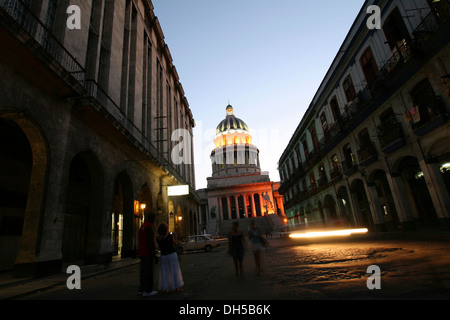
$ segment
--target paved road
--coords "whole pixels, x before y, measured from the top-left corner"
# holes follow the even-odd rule
[[[137,264],[82,280],[81,290],[68,290],[64,284],[42,292],[22,297],[22,299],[75,299],[86,300],[97,299],[132,300],[136,299],[155,300],[272,300],[343,299],[450,299],[450,237],[430,237],[426,235],[410,237],[378,235],[369,237],[357,237],[328,241],[305,242],[277,239],[272,239],[264,254],[264,272],[257,277],[251,253],[247,252],[245,258],[245,273],[243,277],[236,277],[231,257],[227,254],[224,245],[208,253],[198,252],[185,254],[180,257],[185,284],[184,292],[175,294],[162,294],[152,297],[141,297],[137,295],[139,269]],[[371,265],[377,265],[381,272],[381,289],[368,290],[366,281],[372,274],[367,273],[367,268]],[[158,266],[155,271],[157,280]]]

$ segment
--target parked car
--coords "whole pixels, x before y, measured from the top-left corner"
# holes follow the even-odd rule
[[[214,247],[216,247],[220,245],[219,241],[216,240],[212,238],[208,235],[192,235],[194,236],[189,236],[187,240],[179,245],[176,251],[180,254],[185,251],[201,250],[205,250],[207,252],[211,251]]]

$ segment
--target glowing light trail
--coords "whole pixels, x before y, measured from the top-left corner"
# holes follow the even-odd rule
[[[308,232],[302,233],[293,233],[289,235],[292,238],[313,238],[318,237],[339,236],[348,236],[352,234],[356,234],[367,233],[369,229],[365,228],[360,228],[362,229],[347,229],[343,230],[323,231]]]

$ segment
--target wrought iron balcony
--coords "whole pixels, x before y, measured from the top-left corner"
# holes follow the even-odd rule
[[[153,145],[136,125],[129,119],[126,116],[116,103],[110,98],[106,92],[102,90],[94,80],[86,80],[84,84],[86,91],[85,96],[79,99],[77,105],[80,106],[84,106],[88,105],[93,107],[97,112],[101,114],[111,122],[115,127],[129,138],[155,161],[159,165],[167,170],[173,176],[178,180],[183,182],[186,180],[181,175],[163,154]],[[190,194],[196,194],[190,185],[191,190]]]
[[[309,191],[301,191],[299,192],[294,194],[293,198],[288,201],[284,202],[284,208],[287,209],[288,209],[306,200],[311,195],[307,192]]]
[[[377,126],[377,132],[379,141],[381,146],[381,150],[386,154],[391,153],[404,146],[406,142],[405,136],[401,125],[398,121],[394,119],[387,120],[389,121],[384,122]]]
[[[405,41],[401,46],[397,47],[393,50],[391,58],[387,61],[380,71],[381,75],[384,79],[388,78],[391,73],[394,72],[402,65],[412,56],[413,52],[412,48],[410,44]]]
[[[319,150],[314,150],[310,151],[304,164],[304,169],[305,171],[313,167],[322,159],[323,155],[321,151]]]
[[[334,183],[335,183],[341,180],[342,178],[342,174],[339,168],[337,167],[336,167],[329,171],[331,182]]]
[[[376,161],[377,159],[377,151],[373,143],[371,143],[361,147],[357,152],[358,154],[359,164],[362,166],[367,166]]]
[[[450,12],[441,12],[438,16],[434,12],[430,12],[421,22],[416,28],[413,33],[415,40],[415,46],[419,49],[425,48],[427,42],[431,37],[435,33],[450,19]]]
[[[355,162],[350,159],[346,159],[342,164],[343,168],[343,171],[346,176],[350,176],[351,175],[357,171],[357,166],[355,163]]]
[[[373,110],[373,105],[371,102],[372,98],[372,94],[369,87],[364,87],[358,94],[357,98],[349,103],[345,107],[345,111],[333,125],[329,129],[319,143],[319,146],[321,154],[326,154],[332,150],[339,142],[344,137],[356,127],[361,122],[371,114]]]
[[[98,85],[94,80],[85,80],[85,70],[62,44],[58,40],[39,18],[33,14],[26,4],[20,0],[0,0],[0,25],[15,35],[32,53],[43,61],[50,68],[58,74],[59,78],[65,80],[74,88],[75,86],[79,95],[77,99],[78,106],[90,106],[99,114],[106,119],[148,156],[169,175],[175,177],[178,181],[185,182],[184,178],[161,152],[157,150],[134,123],[126,117],[115,102]],[[197,193],[190,184],[190,194],[198,198]]]
[[[0,0],[0,9],[3,22],[7,24],[8,28],[23,31],[34,40],[34,44],[30,43],[26,43],[28,47],[40,54],[47,54],[57,62],[67,72],[78,82],[83,82],[85,78],[85,70],[64,46],[58,41],[52,33],[29,9],[21,0]]]
[[[415,135],[420,136],[426,135],[428,133],[443,125],[447,122],[448,117],[448,113],[443,102],[440,97],[436,97],[425,106],[417,106],[414,110],[415,114],[410,118],[412,119],[410,123],[413,131]]]

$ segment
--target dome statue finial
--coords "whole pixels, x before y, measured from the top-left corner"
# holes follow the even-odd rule
[[[234,115],[233,108],[229,103],[228,106],[226,108],[226,115],[229,116]]]

